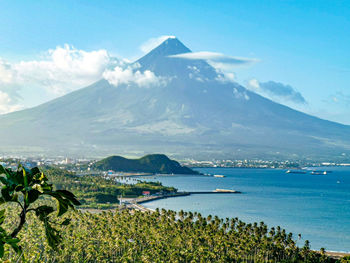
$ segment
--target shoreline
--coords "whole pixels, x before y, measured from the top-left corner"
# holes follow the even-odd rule
[[[335,259],[340,259],[346,256],[350,256],[350,250],[349,252],[339,251],[326,251],[325,253],[326,255]],[[318,252],[320,252],[319,250]]]

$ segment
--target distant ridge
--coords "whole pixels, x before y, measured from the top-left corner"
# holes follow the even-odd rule
[[[138,159],[129,159],[119,156],[111,156],[103,159],[93,164],[92,168],[100,170],[111,170],[119,172],[138,172],[151,173],[174,174],[198,174],[198,172],[186,167],[181,166],[178,162],[170,159],[164,154],[150,154],[152,155],[147,155]]]

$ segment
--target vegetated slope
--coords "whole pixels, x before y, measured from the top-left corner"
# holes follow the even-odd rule
[[[187,167],[181,166],[177,161],[171,160],[165,155],[161,154],[154,154],[148,155],[138,159],[129,159],[119,156],[111,156],[94,163],[92,167],[96,169],[105,170],[109,170],[127,172],[138,172],[153,173],[176,174],[197,174],[199,173]]]
[[[130,211],[123,209],[96,214],[77,212],[69,212],[64,216],[72,221],[68,226],[55,225],[62,237],[60,249],[56,252],[47,245],[44,229],[34,213],[28,213],[27,219],[28,223],[21,234],[23,257],[30,262],[284,262],[335,263],[335,260],[311,250],[308,244],[302,248],[297,247],[295,237],[279,227],[269,228],[263,222],[250,224],[245,223],[235,218],[225,220],[220,218],[211,216],[205,217],[195,212],[156,211],[152,213],[148,212]],[[5,246],[3,261],[18,262],[18,255]],[[16,219],[16,205],[14,209],[8,210],[7,217]],[[13,228],[13,223],[11,219],[1,226],[7,230]]]
[[[129,198],[142,196],[143,191],[148,191],[152,194],[160,192],[169,193],[177,192],[177,188],[164,186],[159,182],[149,182],[139,181],[133,184],[124,184],[116,182],[114,179],[106,178],[101,176],[89,175],[79,175],[61,169],[50,167],[45,167],[44,172],[50,179],[50,183],[52,183],[56,189],[61,189],[68,190],[75,194],[82,205],[79,207],[96,208],[115,208],[115,205],[120,203],[118,199],[121,196]]]
[[[223,74],[219,73],[204,60],[189,60],[171,57],[173,55],[191,51],[177,39],[169,39],[136,62],[140,72],[150,70],[158,77],[163,79],[166,84],[147,87],[140,87],[134,83],[122,84],[115,87],[106,80],[99,81],[89,86],[34,108],[0,116],[0,141],[2,151],[39,152],[58,154],[69,154],[93,156],[104,156],[116,153],[123,155],[138,155],[153,152],[162,152],[168,154],[174,154],[178,157],[188,157],[205,159],[220,158],[309,158],[326,159],[347,158],[350,154],[350,126],[319,119],[274,102],[248,90],[236,83],[226,80]]]

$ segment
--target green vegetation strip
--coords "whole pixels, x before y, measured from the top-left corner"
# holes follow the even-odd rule
[[[124,184],[116,182],[113,180],[104,178],[100,176],[90,175],[78,176],[67,171],[51,167],[47,167],[44,171],[50,179],[51,183],[53,183],[56,189],[65,189],[74,193],[82,204],[80,207],[85,208],[97,208],[101,209],[114,207],[119,203],[118,199],[120,196],[130,198],[135,198],[141,196],[144,191],[149,191],[151,195],[160,192],[165,193],[170,193],[177,192],[177,189],[173,187],[165,187],[159,182],[139,182],[135,184]]]
[[[217,217],[203,217],[197,213],[158,210],[154,213],[123,210],[114,212],[103,212],[99,214],[94,214],[78,212],[69,212],[64,217],[70,220],[71,224],[67,226],[57,226],[63,240],[56,252],[47,245],[42,224],[37,224],[33,216],[28,216],[28,223],[20,235],[21,242],[26,262],[336,262],[335,260],[310,250],[308,244],[299,250],[292,236],[279,227],[268,229],[265,224],[247,224],[236,219],[221,219]],[[18,255],[12,251],[10,247],[6,247],[3,260],[9,260],[9,262],[16,262]],[[16,211],[12,208],[7,216],[10,220],[6,222],[5,227],[11,229]]]

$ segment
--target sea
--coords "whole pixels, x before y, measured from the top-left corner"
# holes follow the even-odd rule
[[[270,227],[280,226],[293,234],[294,238],[299,246],[303,246],[305,240],[310,240],[311,248],[317,250],[323,247],[328,251],[335,251],[350,252],[350,168],[340,167],[325,167],[316,169],[331,171],[324,175],[311,174],[311,168],[307,174],[286,173],[286,170],[278,169],[225,168],[200,168],[194,169],[204,174],[216,174],[226,176],[222,178],[210,176],[183,175],[161,176],[152,177],[145,180],[160,181],[163,185],[176,187],[180,191],[211,191],[217,189],[230,189],[239,191],[243,194],[203,194],[163,199],[142,204],[150,209],[162,208],[180,211],[196,211],[205,216],[210,214],[225,218],[237,217],[241,220],[247,222],[264,222]],[[300,232],[301,239],[297,238]]]

